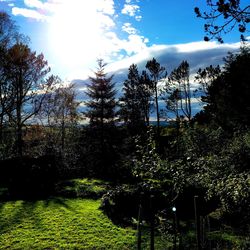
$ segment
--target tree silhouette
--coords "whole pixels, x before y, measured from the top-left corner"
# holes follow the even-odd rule
[[[158,85],[159,81],[160,81],[167,76],[167,73],[164,67],[161,66],[159,62],[158,63],[154,57],[153,59],[148,61],[146,65],[146,69],[150,72],[150,77],[151,75],[153,85],[153,89],[155,97],[156,112],[157,118],[157,131],[158,138],[160,135],[160,115],[158,99],[159,99],[159,94]]]
[[[250,108],[249,104],[250,88],[249,83],[250,75],[249,71],[250,63],[250,49],[244,46],[239,54],[229,54],[225,59],[225,64],[224,68],[222,72],[211,84],[208,88],[208,93],[206,99],[208,104],[205,108],[205,112],[209,114],[214,119],[222,126],[226,128],[232,128],[236,126],[250,126]]]
[[[90,121],[90,126],[95,127],[95,126],[100,127],[104,127],[105,124],[114,124],[116,103],[115,99],[116,91],[114,88],[116,84],[112,83],[113,75],[107,78],[107,74],[104,72],[106,64],[104,63],[102,59],[98,59],[97,64],[98,62],[98,67],[96,73],[94,71],[95,77],[89,77],[90,82],[91,83],[87,85],[87,89],[86,93],[90,100],[85,102],[87,108],[86,117],[88,117]]]
[[[36,55],[36,52],[32,52],[28,46],[21,43],[17,43],[8,50],[4,67],[3,72],[10,87],[11,95],[11,100],[13,104],[13,109],[8,114],[11,123],[16,131],[16,140],[17,154],[21,157],[23,149],[22,136],[22,130],[26,122],[32,118],[40,109],[43,101],[46,95],[50,88],[50,86],[44,83],[43,80],[44,78],[51,69],[47,66],[47,61],[44,60],[43,54]]]
[[[4,73],[4,66],[6,62],[7,58],[7,53],[8,49],[22,36],[18,33],[18,29],[14,22],[7,13],[3,12],[0,11],[0,142],[2,142],[3,134],[3,126],[7,124],[8,120],[7,114],[11,112],[13,105],[11,95],[12,97],[12,94],[9,82],[6,80],[6,76]]]
[[[218,40],[219,42],[223,43],[222,36],[228,33],[237,27],[239,32],[241,33],[241,40],[246,40],[243,34],[247,32],[247,26],[250,21],[250,4],[242,6],[240,0],[206,0],[208,8],[209,6],[209,11],[201,12],[197,6],[194,10],[197,16],[198,17],[206,20],[206,25],[205,23],[204,28],[206,35],[204,38],[205,41],[209,41],[209,40],[214,38]]]
[[[149,122],[149,110],[151,91],[152,86],[150,86],[151,82],[145,71],[140,75],[138,71],[137,65],[133,64],[129,67],[128,77],[126,81],[125,79],[123,90],[124,94],[120,99],[120,104],[121,108],[120,111],[120,115],[123,120],[131,133],[134,134],[140,133],[142,128]]]
[[[89,128],[86,139],[88,143],[87,148],[87,153],[89,169],[96,175],[107,176],[110,172],[111,167],[112,169],[112,164],[115,160],[115,154],[113,145],[115,129],[116,110],[115,112],[116,104],[115,96],[116,94],[115,85],[112,81],[113,75],[109,76],[109,78],[105,72],[105,64],[101,58],[97,60],[98,65],[97,69],[94,73],[96,77],[89,77],[90,82],[87,86],[87,90],[86,93],[89,98],[89,100],[85,102],[87,109],[85,113],[86,117],[89,118]]]
[[[173,70],[169,76],[168,80],[169,82],[167,88],[171,88],[172,90],[170,96],[170,109],[174,108],[174,109],[176,113],[176,109],[180,107],[181,110],[183,115],[190,121],[192,116],[191,103],[191,93],[189,77],[189,65],[187,61],[183,61],[177,68]],[[172,99],[175,98],[175,100]]]

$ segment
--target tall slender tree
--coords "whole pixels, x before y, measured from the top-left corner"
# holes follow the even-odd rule
[[[181,104],[179,106],[181,110],[183,115],[187,118],[188,121],[190,121],[192,117],[191,98],[191,92],[189,76],[189,65],[187,61],[183,61],[177,68],[173,70],[169,76],[169,84],[172,88],[173,90],[172,94],[173,92],[178,90],[178,95],[175,95],[177,99],[176,98],[176,102],[178,102]],[[175,96],[171,95],[169,96],[173,97]]]
[[[153,83],[148,74],[144,69],[141,74],[139,84],[140,102],[141,107],[144,118],[144,122],[145,121],[147,126],[151,125],[149,123],[149,122],[151,106],[151,101],[154,89]]]
[[[160,132],[160,119],[159,100],[159,94],[158,85],[159,81],[166,77],[167,76],[167,72],[165,68],[166,67],[162,67],[159,62],[158,63],[154,57],[153,59],[148,61],[146,65],[146,69],[150,72],[150,75],[152,79],[155,99],[156,112],[157,118],[157,134],[159,138]]]

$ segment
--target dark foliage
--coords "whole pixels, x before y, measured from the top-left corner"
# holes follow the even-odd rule
[[[249,48],[243,47],[240,53],[234,55],[230,54],[226,57],[225,62],[224,70],[211,84],[208,88],[208,93],[206,97],[206,101],[209,105],[205,106],[205,111],[213,119],[218,122],[218,124],[225,128],[230,128],[238,126],[242,127],[250,125],[250,108],[249,104],[250,88],[250,70],[249,72],[250,64],[250,53]]]
[[[1,185],[8,187],[9,197],[22,198],[35,198],[35,199],[48,196],[53,194],[55,182],[59,179],[59,168],[60,170],[59,160],[53,156],[44,156],[39,158],[21,157],[4,160],[0,162],[0,179]]]

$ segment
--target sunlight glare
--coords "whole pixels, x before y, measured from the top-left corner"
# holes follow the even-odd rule
[[[59,5],[57,10],[50,21],[50,47],[57,56],[57,60],[69,67],[72,68],[76,65],[82,64],[83,67],[90,62],[95,61],[97,58],[102,56],[103,50],[105,53],[105,42],[102,42],[105,32],[108,33],[108,29],[113,26],[112,20],[109,16],[97,9],[97,1],[93,0],[89,1],[75,0],[65,0]]]

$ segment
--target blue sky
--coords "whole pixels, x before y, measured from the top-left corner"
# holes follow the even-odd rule
[[[0,9],[9,13],[20,28],[21,32],[30,37],[32,49],[39,53],[43,53],[51,66],[53,74],[57,74],[63,79],[84,79],[95,66],[96,59],[102,57],[109,63],[110,71],[122,73],[132,63],[143,64],[149,58],[156,57],[170,70],[175,67],[183,60],[188,60],[193,71],[202,66],[206,66],[210,64],[220,64],[227,51],[233,51],[239,47],[239,35],[236,31],[224,36],[225,44],[221,45],[214,41],[209,43],[203,42],[204,33],[203,28],[204,22],[196,17],[193,10],[196,5],[205,11],[207,1],[195,0],[0,0]],[[243,4],[249,1],[243,0]]]

